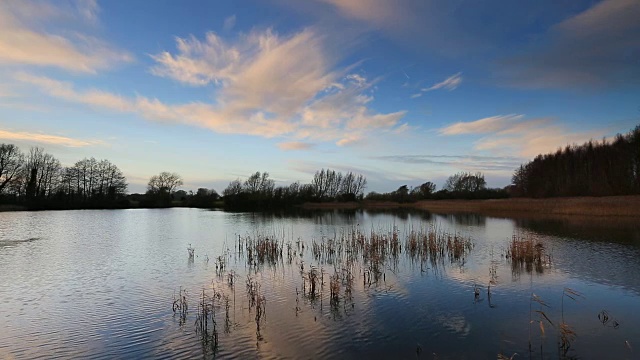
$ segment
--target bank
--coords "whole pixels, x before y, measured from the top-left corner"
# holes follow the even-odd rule
[[[527,198],[519,198],[480,200],[425,200],[412,203],[405,203],[370,201],[339,203],[305,203],[302,208],[309,209],[385,209],[408,208],[420,209],[438,213],[461,212],[469,212],[490,215],[508,216],[513,215],[569,215],[592,216],[611,216],[640,217],[640,195],[631,195],[629,196],[592,197],[574,197],[535,199]]]

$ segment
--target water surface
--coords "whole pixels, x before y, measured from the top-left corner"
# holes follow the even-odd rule
[[[640,358],[640,318],[640,230],[634,221],[555,219],[501,219],[469,214],[455,215],[403,212],[336,211],[280,214],[231,213],[190,209],[142,209],[108,211],[0,212],[0,358],[212,358],[382,358],[495,359],[499,353],[521,357]],[[397,256],[384,258],[377,281],[370,281],[371,263],[361,259],[348,265],[353,278],[349,297],[342,282],[337,303],[330,300],[330,277],[346,268],[345,259],[314,258],[312,248],[355,231],[364,234],[396,234],[403,247]],[[432,227],[473,240],[473,247],[459,260],[447,256],[434,262],[413,259],[404,245],[408,233]],[[514,268],[505,254],[513,234],[543,242],[550,259],[541,269]],[[207,296],[222,294],[216,303],[218,347],[195,331],[198,298],[204,289]],[[248,262],[246,250],[238,246],[238,239],[255,239],[261,236],[279,240],[284,253],[276,263]],[[264,316],[256,322],[256,309],[247,293],[247,280],[259,286],[258,295],[264,297]],[[172,310],[173,299],[181,288],[186,289],[189,308],[185,321]],[[308,272],[313,267],[321,272],[324,280],[315,296],[308,295]],[[561,319],[576,333],[567,352],[559,349]],[[218,255],[226,260],[224,272],[216,271]],[[195,248],[195,258],[189,259],[187,246]],[[229,286],[228,273],[235,273],[234,286]],[[533,293],[541,302],[531,301]]]

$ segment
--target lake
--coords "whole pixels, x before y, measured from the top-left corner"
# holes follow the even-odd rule
[[[640,226],[636,221],[621,219],[576,219],[494,218],[471,214],[432,214],[425,212],[344,211],[298,212],[280,214],[240,213],[179,208],[91,211],[0,212],[0,358],[20,359],[49,358],[341,358],[495,359],[500,355],[517,358],[640,358]],[[514,239],[531,242],[538,260],[518,262],[511,244]]]

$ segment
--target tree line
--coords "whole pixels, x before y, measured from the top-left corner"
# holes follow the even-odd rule
[[[365,198],[367,200],[380,201],[388,201],[404,203],[425,200],[462,199],[486,199],[505,198],[509,196],[506,190],[498,188],[487,188],[485,177],[481,172],[472,173],[468,172],[459,172],[447,178],[444,185],[440,190],[436,191],[437,185],[430,181],[424,183],[415,187],[410,187],[407,185],[400,186],[397,190],[387,193],[370,192]]]
[[[540,198],[544,197],[577,196],[606,196],[640,194],[640,125],[625,135],[617,134],[611,142],[604,139],[600,142],[592,140],[581,145],[569,145],[564,148],[559,149],[554,153],[539,155],[529,162],[520,166],[514,173],[512,179],[512,192],[513,196]]]
[[[231,181],[223,192],[224,206],[230,209],[255,209],[274,208],[311,202],[344,201],[354,201],[363,199],[367,181],[363,175],[351,172],[343,173],[329,169],[323,169],[316,172],[311,182],[307,184],[295,182],[287,186],[275,186],[275,181],[269,177],[269,172],[258,172],[251,174],[244,182],[239,179]]]
[[[91,208],[105,208],[124,207],[129,206],[124,198],[128,185],[122,172],[113,164],[107,160],[97,160],[93,158],[85,158],[68,167],[62,166],[59,160],[39,147],[31,147],[27,153],[22,152],[18,147],[12,144],[0,144],[0,200],[4,203],[25,205],[31,208],[58,209],[86,207]]]

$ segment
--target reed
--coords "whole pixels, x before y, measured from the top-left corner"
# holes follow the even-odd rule
[[[512,270],[516,275],[524,268],[528,272],[532,272],[534,268],[537,273],[543,273],[545,267],[551,262],[551,257],[546,254],[545,247],[543,243],[535,240],[532,236],[522,236],[518,234],[514,234],[505,255],[505,257],[511,261],[512,266]]]
[[[256,333],[256,337],[257,341],[262,341],[263,337],[261,334],[261,325],[264,320],[265,322],[266,312],[266,299],[264,295],[260,295],[256,298],[255,311]]]
[[[187,293],[186,289],[182,289],[181,286],[178,293],[178,296],[174,293],[172,309],[174,313],[179,315],[180,325],[183,325],[186,321],[188,310]]]
[[[309,284],[307,296],[312,300],[316,299],[318,288],[318,284],[320,283],[318,275],[318,271],[316,267],[311,266],[308,272],[306,273],[306,277],[303,277],[303,281]]]
[[[340,300],[340,284],[341,282],[339,274],[336,271],[330,278],[330,303],[332,306],[336,306],[339,304]]]
[[[566,298],[576,302],[581,298],[585,297],[579,292],[570,288],[566,287],[563,290],[561,301],[561,313],[560,334],[559,347],[561,351],[563,356],[566,356],[570,348],[573,341],[577,338],[577,334],[573,328],[568,324],[566,323],[564,315],[564,299]]]
[[[208,296],[203,287],[199,300],[196,319],[194,324],[196,331],[200,336],[203,347],[210,346],[211,350],[215,353],[218,348],[219,341],[215,311],[216,306],[215,301],[220,298],[220,294],[216,292],[215,287],[212,296]],[[211,331],[209,331],[209,325],[211,322]]]
[[[640,216],[640,196],[636,195],[626,196],[582,197],[551,198],[543,199],[516,198],[487,200],[428,200],[415,203],[411,207],[437,212],[449,213],[454,212],[471,212],[491,215],[526,216],[536,215],[551,216],[577,215],[590,217],[597,216],[604,216],[611,217],[620,216],[635,217]]]
[[[251,277],[252,276],[247,276],[246,285],[246,289],[247,295],[249,302],[249,311],[251,311],[256,305],[259,297],[260,285],[255,278]]]
[[[532,332],[531,328],[532,324],[537,323],[539,327],[540,331],[540,338],[542,339],[546,334],[544,323],[544,321],[548,322],[552,326],[554,326],[553,322],[543,310],[543,308],[549,308],[549,305],[538,296],[532,292],[530,299],[529,327],[529,351],[532,352]],[[539,305],[539,310],[533,310],[533,303],[535,302]],[[538,319],[536,320],[533,319],[533,314],[538,314]],[[540,344],[542,354],[542,340]]]
[[[284,245],[282,241],[280,241],[274,236],[257,235],[256,237],[252,237],[248,236],[244,238],[239,236],[238,243],[240,244],[239,247],[243,247],[247,254],[247,264],[251,266],[257,266],[265,264],[274,266],[282,260],[283,250]]]

